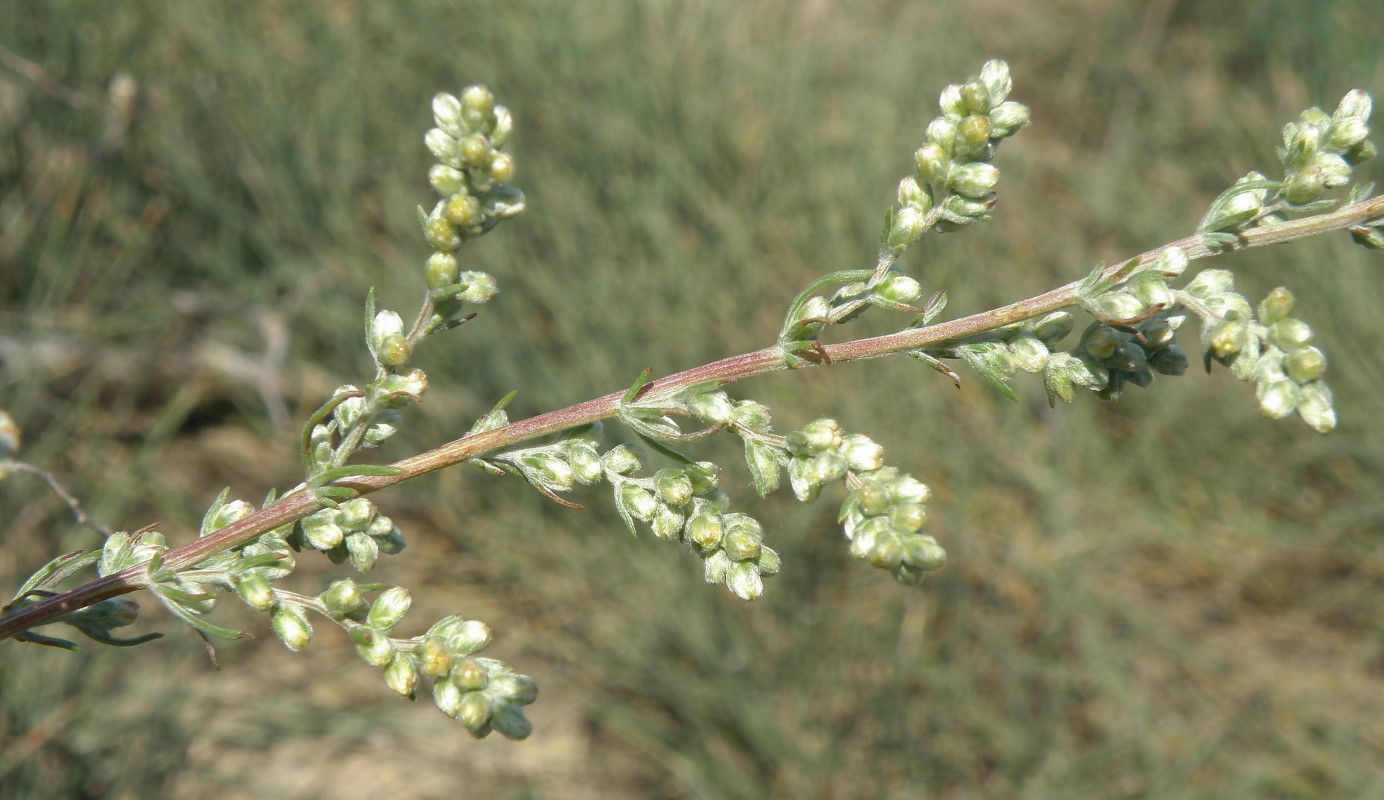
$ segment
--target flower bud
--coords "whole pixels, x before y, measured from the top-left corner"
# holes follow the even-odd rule
[[[393,629],[408,611],[411,605],[411,596],[407,589],[400,587],[393,587],[382,593],[372,605],[366,617],[366,623],[377,630],[387,633]]]
[[[459,248],[462,240],[461,235],[455,226],[444,217],[430,217],[424,228],[425,238],[430,246],[439,251],[446,252],[454,251]]]
[[[978,115],[983,115],[989,112],[993,104],[989,91],[985,83],[975,77],[964,83],[961,88],[960,95],[967,113]]]
[[[840,453],[846,460],[848,469],[855,472],[871,472],[883,466],[883,448],[864,434],[854,434],[843,438]]]
[[[941,150],[944,156],[949,159],[954,150],[957,127],[957,123],[945,118],[937,118],[930,123],[926,130],[927,139]],[[927,173],[923,173],[924,177],[928,177]]]
[[[1336,119],[1356,118],[1367,121],[1372,111],[1372,100],[1369,93],[1358,89],[1354,89],[1347,93],[1341,101],[1334,115]]]
[[[460,714],[463,693],[450,679],[442,678],[435,681],[433,685],[433,697],[435,705],[448,717],[455,718]]]
[[[814,454],[840,447],[843,440],[843,431],[835,420],[827,418],[820,418],[806,424],[800,431],[804,447],[803,452],[809,454]]]
[[[461,166],[457,153],[457,140],[440,128],[432,128],[425,135],[425,143],[430,152],[443,164],[456,168]]]
[[[924,535],[908,537],[904,544],[904,559],[906,563],[921,570],[930,571],[940,569],[945,563],[946,553],[933,537]]]
[[[296,652],[302,650],[311,640],[313,633],[312,627],[297,606],[279,605],[271,615],[271,626],[276,634],[290,650]]]
[[[900,274],[892,274],[874,289],[875,296],[886,301],[908,305],[915,301],[921,294],[922,290],[918,281],[909,276]]]
[[[1311,346],[1304,346],[1287,352],[1283,360],[1283,366],[1288,375],[1296,382],[1303,383],[1319,378],[1323,373],[1326,367],[1326,359],[1324,355],[1318,348]]]
[[[1082,334],[1079,347],[1094,358],[1103,361],[1113,356],[1117,349],[1126,341],[1127,335],[1120,331],[1110,326],[1100,322],[1093,322]]]
[[[319,550],[328,550],[342,543],[346,534],[335,521],[335,512],[329,508],[308,516],[301,520],[300,526],[304,536],[312,548]]]
[[[482,664],[474,658],[467,657],[459,660],[454,664],[448,677],[460,689],[464,691],[475,691],[487,688],[490,683],[489,675]]]
[[[467,193],[459,193],[448,196],[441,212],[447,221],[463,228],[467,228],[484,223],[484,211],[479,199]]]
[[[491,730],[491,711],[490,702],[482,692],[476,691],[472,691],[462,694],[458,708],[458,713],[454,716],[473,737],[480,737],[485,735]]]
[[[494,729],[510,740],[522,740],[528,737],[532,732],[533,728],[532,724],[518,706],[511,704],[505,704],[496,709],[491,719]]]
[[[908,475],[903,475],[892,481],[889,485],[890,494],[894,502],[904,504],[911,503],[924,504],[931,498],[931,489],[925,484]]]
[[[440,196],[447,197],[458,194],[465,194],[467,190],[467,181],[464,171],[442,164],[433,164],[427,172],[429,182]]]
[[[1051,347],[1070,334],[1074,327],[1075,321],[1071,312],[1059,311],[1047,315],[1033,324],[1032,333],[1045,344]]]
[[[419,655],[419,666],[423,673],[434,678],[440,677],[448,674],[452,665],[452,659],[442,639],[434,636],[427,636],[423,641],[418,651]]]
[[[1038,373],[1045,369],[1050,353],[1048,347],[1033,334],[1027,331],[1022,331],[1008,345],[1009,353],[1020,370],[1030,373]]]
[[[397,367],[406,365],[412,354],[412,345],[403,335],[390,335],[382,339],[378,346],[378,357],[381,364],[388,367]]]
[[[917,176],[909,175],[900,180],[897,191],[898,204],[902,206],[914,206],[925,213],[932,206],[932,199],[930,193],[919,182]]]
[[[1237,318],[1230,318],[1219,323],[1211,329],[1207,341],[1211,350],[1215,356],[1223,358],[1231,356],[1241,351],[1248,343],[1248,334],[1246,322]]]
[[[704,421],[714,424],[724,424],[730,422],[734,414],[734,409],[729,398],[725,392],[717,390],[709,390],[692,393],[688,395],[685,401],[688,411]]]
[[[1183,289],[1193,296],[1204,301],[1233,290],[1233,275],[1229,270],[1215,269],[1207,269],[1196,275]]]
[[[1343,186],[1350,182],[1352,172],[1352,168],[1350,164],[1344,157],[1334,154],[1323,153],[1314,158],[1307,170],[1320,170],[1323,186],[1328,189]]]
[[[693,489],[691,479],[685,470],[669,468],[661,470],[654,475],[654,487],[659,499],[671,506],[680,507],[687,504],[693,496]]]
[[[685,520],[684,515],[674,507],[668,505],[660,504],[650,522],[651,530],[656,537],[665,540],[676,540],[683,529]]]
[[[460,136],[466,132],[462,118],[462,109],[461,104],[456,97],[448,93],[439,93],[432,99],[432,109],[437,126],[453,136]]]
[[[712,462],[703,461],[696,463],[687,470],[687,474],[692,483],[694,495],[703,496],[715,491],[719,480],[720,468]]]
[[[490,143],[482,134],[472,134],[459,139],[456,146],[456,150],[459,156],[464,163],[473,167],[488,165],[492,151]]]
[[[989,117],[977,114],[973,114],[962,120],[957,127],[957,142],[956,151],[958,155],[963,153],[974,154],[981,152],[988,143],[992,132],[992,127]]]
[[[1291,380],[1276,380],[1261,385],[1258,392],[1259,407],[1264,416],[1275,419],[1284,417],[1296,409],[1299,389],[1297,384]]]
[[[1105,365],[1110,368],[1128,372],[1137,372],[1147,367],[1147,357],[1143,348],[1133,341],[1127,341],[1114,351],[1111,357],[1105,360]]]
[[[1103,293],[1094,299],[1091,310],[1103,320],[1119,322],[1137,319],[1146,313],[1146,306],[1135,296],[1128,292],[1115,290]]]
[[[950,84],[943,89],[939,97],[939,107],[942,114],[948,118],[960,120],[966,113],[966,109],[962,94],[962,87],[957,84]]]
[[[350,578],[333,581],[326,590],[319,595],[319,599],[326,608],[329,615],[334,619],[340,620],[365,607],[365,600],[359,588]]]
[[[950,159],[948,153],[940,146],[934,142],[929,142],[918,149],[914,154],[916,167],[919,175],[930,184],[937,186],[943,185],[947,180],[950,167]]]
[[[507,153],[494,151],[490,158],[489,169],[490,178],[494,181],[500,183],[506,183],[513,179],[516,169],[513,157]]]
[[[950,178],[950,183],[953,190],[962,195],[975,199],[985,198],[997,185],[1000,174],[998,169],[989,163],[978,162],[962,164],[952,171]]]
[[[259,611],[269,611],[275,604],[274,594],[268,580],[255,574],[242,578],[236,585],[237,592],[247,604]]]
[[[387,686],[401,696],[413,699],[418,682],[417,659],[411,654],[398,652],[386,667],[383,676]]]
[[[355,625],[348,630],[348,636],[356,646],[357,651],[362,660],[373,666],[383,667],[393,659],[395,653],[393,643],[386,634],[367,625]]]
[[[647,521],[653,518],[658,506],[657,501],[651,493],[634,483],[625,483],[621,488],[619,498],[620,505],[628,513],[636,519],[643,521]]]
[[[1012,88],[1012,81],[1009,68],[1006,61],[996,59],[987,61],[982,67],[978,78],[987,90],[990,106],[985,109],[987,111],[1006,100]]]
[[[1189,363],[1189,359],[1184,351],[1175,345],[1169,345],[1158,350],[1148,357],[1148,365],[1162,375],[1181,376],[1185,373]]]
[[[619,475],[627,475],[639,469],[642,463],[633,445],[627,444],[621,444],[605,453],[601,458],[604,469]]]
[[[1268,338],[1275,345],[1285,351],[1291,351],[1307,345],[1312,339],[1313,333],[1309,325],[1301,320],[1293,318],[1286,318],[1275,323],[1269,327]]]
[[[925,213],[916,207],[911,205],[900,206],[893,214],[890,227],[885,237],[885,245],[893,250],[901,250],[910,246],[918,240],[927,229]]]
[[[1300,205],[1309,203],[1317,199],[1324,190],[1324,173],[1320,168],[1311,166],[1293,174],[1286,183],[1283,192],[1285,198],[1291,203]]]
[[[1000,138],[1010,136],[1029,123],[1031,112],[1027,106],[1021,103],[1010,101],[1005,101],[990,111],[989,116],[992,128],[991,134],[992,138]]]
[[[889,524],[896,530],[907,532],[915,532],[921,528],[927,519],[927,512],[924,505],[917,503],[899,504],[891,509],[889,515]]]
[[[1325,382],[1317,380],[1300,386],[1297,408],[1300,417],[1314,430],[1319,433],[1327,433],[1334,429],[1337,421],[1331,393]]]
[[[1291,292],[1284,287],[1277,287],[1268,294],[1258,307],[1258,319],[1262,324],[1271,326],[1280,321],[1288,318],[1293,309],[1295,299]]]
[[[472,85],[463,90],[461,97],[460,104],[468,118],[480,120],[488,119],[493,115],[495,107],[493,94],[483,85]]]
[[[571,440],[567,446],[567,462],[571,466],[574,477],[583,484],[590,484],[600,479],[603,473],[600,455],[593,443],[583,440]]]
[[[762,578],[755,563],[751,562],[736,562],[730,566],[725,582],[728,589],[737,596],[746,601],[752,601],[762,595],[763,587]]]
[[[724,527],[718,516],[714,514],[695,514],[688,522],[686,526],[687,538],[704,550],[710,550],[719,546],[724,534]]]

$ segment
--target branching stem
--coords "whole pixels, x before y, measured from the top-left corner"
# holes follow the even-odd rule
[[[522,442],[618,415],[625,389],[595,399],[462,438],[393,464],[401,472],[390,476],[357,476],[337,482],[363,495]],[[823,363],[837,364],[902,353],[973,335],[1073,306],[1080,280],[1039,295],[995,309],[933,325],[865,339],[822,345]],[[161,566],[177,571],[190,567],[212,555],[250,543],[263,534],[307,516],[322,507],[310,492],[297,492],[221,530],[165,553]],[[16,610],[0,618],[0,639],[10,638],[29,628],[56,621],[66,614],[100,601],[143,588],[148,581],[144,565],[92,581],[65,593]],[[787,369],[782,350],[776,346],[718,361],[646,383],[641,389],[640,400],[653,404],[676,396],[690,387],[709,383],[724,384]],[[1240,234],[1232,250],[1263,246],[1384,222],[1383,196],[1351,204],[1329,213],[1252,229]],[[1218,254],[1194,235],[1148,251],[1136,257],[1140,262],[1154,259],[1161,251],[1173,246],[1182,248],[1190,261]],[[1124,258],[1108,268],[1110,274],[1128,264]],[[799,368],[819,366],[816,362],[800,361]]]

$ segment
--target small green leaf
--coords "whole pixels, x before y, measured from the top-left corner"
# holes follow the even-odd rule
[[[1018,401],[1018,396],[1007,383],[1008,378],[1014,374],[1017,368],[1006,346],[1000,342],[978,342],[959,346],[957,350],[961,357],[973,369],[992,383],[1004,396],[1013,401]]]

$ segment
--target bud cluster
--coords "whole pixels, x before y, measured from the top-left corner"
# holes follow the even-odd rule
[[[1175,342],[1176,331],[1185,319],[1185,315],[1164,311],[1133,326],[1113,325],[1098,320],[1091,323],[1082,334],[1072,354],[1080,359],[1101,385],[1097,394],[1104,399],[1114,400],[1120,397],[1127,384],[1145,388],[1152,383],[1155,373],[1173,376],[1183,375],[1188,365],[1188,356]]]
[[[946,87],[938,100],[942,114],[927,125],[926,142],[915,152],[915,173],[904,178],[897,189],[898,204],[887,223],[883,243],[886,250],[896,254],[916,242],[930,227],[942,232],[957,230],[969,223],[986,220],[994,201],[994,191],[1000,172],[991,163],[999,142],[1028,124],[1030,112],[1025,105],[1007,99],[1013,84],[1005,61],[993,60],[983,65],[979,76]]]
[[[939,569],[945,564],[945,551],[933,537],[919,532],[927,517],[926,503],[931,493],[929,487],[910,476],[890,467],[851,476],[852,487],[841,508],[840,519],[853,556],[866,561],[876,568],[890,571],[899,582],[912,586],[920,584],[926,572]]]
[[[532,703],[537,696],[537,687],[532,678],[513,672],[504,662],[474,655],[491,642],[492,635],[489,627],[481,622],[453,616],[439,621],[420,638],[416,647],[397,667],[393,664],[386,668],[387,680],[392,669],[397,674],[415,676],[419,672],[433,679],[433,700],[440,710],[457,721],[474,737],[482,738],[494,730],[511,739],[524,739],[532,732],[532,725],[523,712],[522,706]],[[389,685],[401,694],[411,696],[414,686],[407,680],[396,680]]]
[[[322,551],[335,563],[341,563],[349,559],[354,567],[362,572],[371,570],[380,554],[396,554],[404,549],[405,542],[400,531],[390,518],[379,513],[374,504],[368,498],[356,498],[332,507],[322,509],[303,518],[296,524],[287,541],[296,548],[304,548]]]
[[[1185,305],[1201,317],[1203,357],[1207,367],[1213,360],[1228,367],[1239,380],[1254,382],[1261,412],[1270,418],[1281,418],[1295,411],[1314,430],[1324,433],[1335,428],[1336,418],[1330,389],[1322,378],[1326,367],[1325,355],[1312,343],[1313,332],[1307,323],[1291,316],[1295,299],[1287,289],[1280,287],[1272,291],[1258,307],[1257,320],[1247,299],[1233,290],[1233,275],[1227,270],[1205,270],[1180,293]]]
[[[1372,101],[1369,93],[1356,89],[1346,94],[1332,115],[1316,107],[1305,110],[1297,121],[1288,123],[1283,130],[1283,145],[1277,151],[1285,173],[1283,181],[1272,181],[1260,172],[1249,172],[1213,202],[1198,226],[1198,231],[1205,235],[1241,232],[1251,227],[1285,221],[1287,213],[1298,212],[1316,213],[1331,206],[1318,204],[1326,191],[1346,185],[1351,181],[1353,168],[1375,156],[1378,150],[1368,138]]]

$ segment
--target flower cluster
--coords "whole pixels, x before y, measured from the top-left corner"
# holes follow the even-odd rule
[[[501,661],[474,655],[491,641],[491,630],[484,623],[453,616],[439,621],[420,638],[415,651],[397,654],[386,667],[385,675],[390,687],[403,696],[412,696],[417,672],[433,678],[433,699],[438,708],[461,724],[473,737],[482,738],[494,729],[510,739],[524,739],[532,732],[532,725],[523,712],[522,706],[532,703],[537,696],[537,685],[531,677],[514,672]]]
[[[1114,400],[1119,398],[1125,386],[1130,384],[1143,388],[1151,384],[1155,373],[1173,376],[1183,375],[1188,365],[1187,354],[1174,343],[1177,330],[1186,316],[1165,311],[1132,326],[1116,326],[1100,321],[1093,321],[1082,334],[1074,353],[1096,377],[1100,385],[1098,395],[1105,399]]]
[[[514,158],[501,150],[512,130],[512,119],[507,107],[496,105],[492,93],[483,86],[469,86],[458,96],[441,92],[433,98],[432,106],[436,126],[425,134],[425,143],[438,162],[429,169],[428,179],[441,198],[425,219],[425,236],[438,253],[452,253],[468,238],[482,234],[503,220],[519,214],[524,208],[524,195],[506,183],[515,176]]]
[[[404,550],[405,542],[400,531],[390,518],[381,514],[368,498],[356,498],[333,507],[324,508],[305,517],[299,521],[288,541],[291,546],[322,551],[335,563],[341,563],[349,559],[354,567],[363,573],[372,569],[381,553],[392,555]]]
[[[995,59],[984,64],[979,75],[944,88],[939,101],[942,114],[927,126],[926,141],[915,153],[916,172],[899,182],[897,207],[893,210],[884,237],[884,247],[896,254],[912,244],[931,227],[941,232],[954,231],[970,223],[987,219],[1000,171],[990,163],[1000,141],[1028,124],[1030,113],[1025,105],[1007,99],[1013,85],[1006,62]]]
[[[1227,270],[1205,270],[1178,294],[1184,305],[1202,318],[1202,352],[1208,368],[1212,360],[1227,366],[1238,379],[1255,383],[1261,413],[1272,418],[1281,418],[1295,411],[1313,429],[1323,434],[1335,428],[1336,420],[1331,391],[1322,378],[1327,364],[1323,353],[1311,344],[1313,333],[1307,322],[1291,317],[1295,298],[1282,286],[1272,291],[1259,306],[1257,320],[1247,298],[1233,290],[1233,275]]]
[[[1224,244],[1224,234],[1232,234],[1252,227],[1284,221],[1289,213],[1316,213],[1331,206],[1321,203],[1325,191],[1349,184],[1354,167],[1372,158],[1378,151],[1368,138],[1372,101],[1369,93],[1356,89],[1346,94],[1332,115],[1316,107],[1305,110],[1297,121],[1288,123],[1283,130],[1283,145],[1277,151],[1284,170],[1284,180],[1272,181],[1260,172],[1249,172],[1213,202],[1198,226],[1198,230],[1211,245]]]

